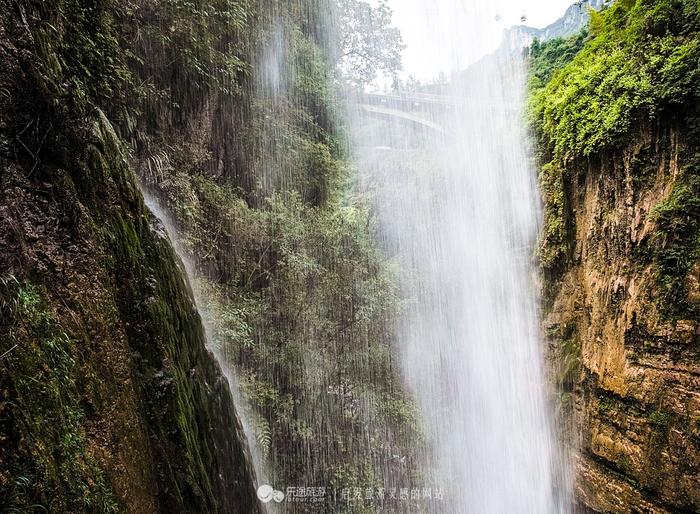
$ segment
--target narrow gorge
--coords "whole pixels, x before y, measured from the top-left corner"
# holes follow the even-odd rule
[[[700,1],[688,0],[546,0],[531,5],[511,0],[43,0],[0,0],[0,513],[461,514],[682,514],[700,512]]]

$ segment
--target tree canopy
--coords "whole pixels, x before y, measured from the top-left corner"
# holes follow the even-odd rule
[[[336,69],[339,79],[354,86],[360,87],[371,82],[380,75],[393,75],[402,68],[401,53],[405,47],[399,29],[391,26],[392,12],[385,0],[381,0],[376,8],[362,0],[337,0],[337,19],[339,45],[335,53]]]

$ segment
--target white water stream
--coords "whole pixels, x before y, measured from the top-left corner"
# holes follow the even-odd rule
[[[447,99],[428,106],[422,94],[410,93],[390,109],[409,111],[431,121],[425,127],[385,113],[383,121],[367,121],[367,110],[355,121],[356,153],[365,188],[374,195],[386,248],[407,270],[402,286],[411,303],[400,326],[397,347],[406,381],[419,404],[436,477],[447,488],[446,502],[433,511],[475,514],[544,514],[569,512],[568,479],[555,439],[546,393],[533,257],[540,217],[536,177],[528,152],[523,110],[525,79],[521,55],[505,51],[480,62],[469,74],[460,76],[438,94]],[[425,49],[453,53],[455,66],[475,59],[480,47],[479,38],[486,38],[488,8],[476,0],[441,2],[439,10],[425,0],[424,34]]]
[[[546,393],[533,255],[540,219],[538,194],[523,127],[524,68],[518,53],[505,52],[483,61],[468,74],[457,75],[442,90],[407,94],[393,105],[378,103],[369,121],[367,111],[353,119],[354,149],[365,189],[373,194],[386,250],[403,265],[402,288],[409,305],[399,325],[396,348],[405,382],[417,401],[429,449],[425,470],[426,478],[446,489],[445,501],[427,506],[433,514],[552,514],[569,512],[569,479],[555,438]],[[485,54],[499,28],[492,23],[494,8],[478,0],[441,0],[439,10],[431,0],[409,0],[415,6],[413,25],[421,27],[425,55],[443,53],[455,72]],[[257,477],[265,484],[270,474],[254,444],[255,438],[232,370],[216,345],[208,342],[229,379],[248,440]],[[284,90],[277,73],[282,43],[274,39],[272,57],[265,59],[266,85],[273,97]],[[186,256],[177,245],[177,237],[157,202],[145,195],[150,208],[164,221],[181,257]],[[405,112],[404,118],[391,115],[390,110]],[[200,309],[204,304],[193,280]]]

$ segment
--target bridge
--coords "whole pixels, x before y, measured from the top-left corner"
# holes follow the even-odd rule
[[[399,120],[413,125],[417,127],[426,128],[441,133],[447,132],[442,126],[420,115],[393,108],[385,107],[380,105],[364,104],[361,107],[365,113],[372,117],[389,120]]]
[[[493,102],[482,102],[477,105],[462,97],[415,93],[408,94],[364,94],[359,97],[358,104],[363,114],[376,119],[400,122],[418,128],[426,129],[441,134],[447,133],[448,129],[444,124],[458,115],[464,115],[472,113],[486,114],[506,111],[510,113],[520,112],[517,107],[509,105],[498,105]]]
[[[413,93],[411,94],[363,94],[359,100],[359,105],[364,114],[377,119],[402,122],[417,128],[421,128],[445,134],[446,130],[442,125],[444,121],[444,116],[451,108],[455,106],[454,99],[437,95]]]

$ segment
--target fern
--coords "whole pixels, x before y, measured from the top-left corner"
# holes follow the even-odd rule
[[[270,426],[267,420],[259,416],[256,416],[254,429],[257,446],[261,449],[264,454],[268,453],[270,449],[272,440],[272,434]]]

